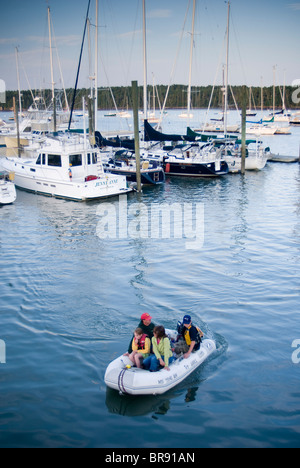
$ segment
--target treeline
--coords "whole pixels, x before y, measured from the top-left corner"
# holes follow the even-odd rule
[[[117,108],[119,110],[132,109],[131,87],[112,87],[111,89],[105,88],[99,88],[98,95],[99,110],[108,110]],[[183,109],[187,107],[187,86],[174,84],[170,88],[166,108],[174,108]],[[212,93],[213,86],[192,87],[192,108],[208,108]],[[249,104],[249,97],[250,89],[244,86],[234,86],[228,90],[228,103],[230,108],[235,108],[235,102],[240,109],[244,100]],[[217,86],[214,90],[211,103],[211,108],[222,108],[224,101],[224,93],[221,86]],[[155,103],[156,109],[163,105],[167,91],[167,86],[163,85],[158,85],[155,90]],[[264,109],[271,109],[273,106],[273,87],[263,87],[263,103]],[[252,108],[261,109],[261,87],[253,87],[251,90],[251,104]],[[6,103],[1,105],[3,110],[11,110],[13,107],[13,97],[19,98],[17,91],[6,91]],[[287,87],[285,94],[286,109],[296,109],[298,105],[292,102],[292,95],[295,90],[293,87]],[[82,109],[82,96],[87,98],[90,94],[90,89],[81,89],[77,91],[75,103],[75,109]],[[22,105],[23,109],[28,109],[32,104],[32,96],[30,91],[22,91]],[[275,92],[275,108],[282,108],[282,88],[276,87]],[[43,90],[42,92],[34,93],[35,96],[42,96],[47,104],[51,103],[51,90]],[[148,86],[149,106],[153,108],[153,88]],[[139,89],[139,105],[142,110],[143,107],[143,90],[141,86]],[[73,94],[73,89],[67,89],[66,91],[69,104],[72,102]],[[66,108],[63,95],[60,89],[59,93],[64,108]]]

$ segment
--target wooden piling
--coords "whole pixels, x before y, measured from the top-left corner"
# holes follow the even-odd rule
[[[246,171],[245,169],[246,167],[246,109],[247,105],[246,98],[246,91],[244,86],[243,100],[242,105],[242,137],[241,139],[242,143],[242,147],[241,168],[241,173],[244,175]]]
[[[18,105],[16,101],[15,97],[13,97],[13,102],[14,116],[16,125],[17,135],[18,156],[20,159],[21,155],[21,147],[20,138],[19,119],[19,112]]]
[[[135,149],[136,163],[136,173],[137,187],[137,191],[140,192],[142,191],[141,180],[140,156],[139,130],[139,126],[138,105],[138,82],[136,81],[132,81],[132,94],[133,104],[134,126]]]

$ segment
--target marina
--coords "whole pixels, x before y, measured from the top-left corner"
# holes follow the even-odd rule
[[[298,366],[293,363],[293,341],[298,338],[299,270],[299,164],[268,162],[263,170],[210,179],[166,177],[165,185],[143,188],[142,203],[155,206],[203,202],[205,235],[201,250],[186,250],[186,238],[169,239],[133,236],[106,240],[97,236],[99,203],[80,204],[19,191],[15,204],[1,208],[1,301],[3,336],[7,347],[7,364],[1,368],[1,374],[15,376],[1,381],[2,421],[1,446],[100,446],[129,447],[144,444],[142,432],[146,429],[151,444],[186,447],[220,445],[225,446],[298,446]],[[108,363],[126,350],[129,338],[141,312],[149,309],[156,324],[162,322],[171,329],[183,312],[191,313],[208,338],[215,341],[217,350],[208,361],[175,388],[160,396],[142,396],[122,395],[106,387],[104,377]],[[276,153],[297,155],[300,130],[294,128],[292,136],[274,136],[263,142]],[[181,426],[172,422],[187,416],[192,419],[188,440],[183,441]],[[129,227],[136,208],[137,194],[127,194]],[[169,111],[167,131],[178,131],[178,111]],[[142,430],[133,443],[130,433],[138,422]],[[161,439],[161,429],[168,437],[168,443]],[[275,331],[279,328],[281,336],[280,345]],[[112,198],[112,205],[117,208],[120,202]],[[104,123],[104,117],[99,113],[99,123]],[[125,424],[128,431],[120,430]],[[2,147],[1,155],[8,151]],[[245,409],[242,417],[240,407]]]
[[[169,82],[162,97],[153,72],[149,86],[149,50],[156,42],[153,32],[160,22],[172,19],[175,9],[156,9],[145,0],[138,0],[135,13],[116,0],[127,29],[116,32],[110,21],[119,21],[114,13],[115,3],[87,0],[72,33],[82,27],[84,35],[58,37],[66,49],[76,44],[74,55],[60,63],[52,18],[62,24],[47,2],[44,45],[47,55],[49,90],[23,91],[20,83],[21,47],[15,47],[14,62],[18,92],[2,92],[4,81],[0,80],[0,302],[1,320],[0,343],[0,448],[103,448],[107,459],[125,461],[119,454],[123,449],[133,449],[127,461],[135,460],[135,449],[173,451],[173,459],[182,460],[191,451],[191,460],[200,455],[199,448],[300,448],[300,397],[299,392],[300,330],[298,314],[300,294],[300,130],[295,86],[278,85],[276,64],[268,87],[261,82],[260,95],[254,85],[231,87],[230,80],[239,81],[232,44],[237,41],[231,1],[217,5],[210,28],[199,22],[199,1],[189,0],[180,18],[182,30],[169,29],[169,50],[177,54]],[[214,29],[208,56],[201,42],[206,72],[216,62],[215,44],[224,41],[216,79],[209,89],[193,86],[194,68],[198,68],[195,45]],[[109,80],[120,79],[125,62],[143,81],[141,88],[135,76],[120,100],[125,88],[111,87]],[[123,41],[128,49],[120,61],[113,53],[113,40]],[[62,70],[68,67],[77,79],[66,92]],[[156,70],[164,69],[160,56],[167,62],[163,41],[157,46]],[[173,84],[178,59],[185,89]],[[105,63],[110,50],[115,72],[106,73]],[[179,53],[185,38],[185,67]],[[141,55],[138,61],[133,42],[138,41]],[[177,96],[180,106],[170,106],[171,96]],[[205,107],[194,105],[205,96]],[[222,39],[217,33],[221,24],[225,34]],[[135,16],[134,32],[127,31]],[[179,41],[177,52],[173,44],[176,34]],[[39,36],[28,40],[41,43]],[[7,39],[0,40],[0,52]]]

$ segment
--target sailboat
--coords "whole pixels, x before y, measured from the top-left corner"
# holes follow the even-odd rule
[[[48,6],[48,20],[49,38],[50,60],[51,82],[51,105],[47,108],[44,100],[39,97],[34,98],[31,91],[33,101],[32,105],[23,119],[22,104],[22,98],[20,86],[19,65],[19,51],[16,47],[16,60],[19,102],[19,113],[20,117],[19,140],[21,147],[27,147],[37,142],[41,142],[48,133],[66,130],[69,117],[69,108],[66,93],[64,88],[64,96],[67,108],[66,112],[62,110],[62,105],[59,93],[55,93],[54,73],[53,68],[52,26],[50,9]],[[7,148],[18,148],[18,139],[17,130],[14,129],[7,132],[0,141],[0,145],[4,143]],[[61,76],[62,82],[64,77]]]
[[[196,4],[196,0],[193,0],[193,7],[192,28],[191,39],[190,50],[190,54],[189,75],[189,82],[188,86],[187,103],[187,112],[179,115],[180,118],[186,118],[188,122],[188,126],[190,125],[190,121],[193,117],[193,115],[191,112],[191,88],[192,74],[193,52],[194,46],[195,24]]]
[[[208,123],[207,121],[202,125],[201,129],[195,129],[196,132],[200,131],[204,132],[223,133],[226,139],[229,133],[240,133],[240,124],[228,124],[228,99],[229,77],[229,38],[230,16],[230,2],[228,2],[228,16],[227,20],[226,43],[226,64],[223,68],[223,89],[222,87],[223,95],[223,115],[221,119],[215,119]]]
[[[256,116],[257,114],[257,112],[252,110],[252,88],[250,85],[249,94],[249,107],[246,111],[246,115],[247,117],[250,116]]]

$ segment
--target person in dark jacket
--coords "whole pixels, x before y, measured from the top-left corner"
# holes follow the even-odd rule
[[[149,338],[151,342],[153,335],[154,337],[153,332],[155,325],[152,321],[152,317],[148,313],[144,313],[143,315],[142,313],[140,324],[139,322],[138,328],[141,328],[144,334],[146,334]],[[132,352],[132,341],[134,337],[133,337],[130,342],[128,349],[128,352],[124,354],[129,356]]]
[[[175,350],[176,354],[183,353],[184,358],[187,359],[191,353],[196,351],[200,349],[202,339],[204,335],[200,328],[194,325],[193,326],[191,315],[186,315],[183,319],[182,323],[178,325],[178,331],[181,336],[178,342],[175,346]]]

